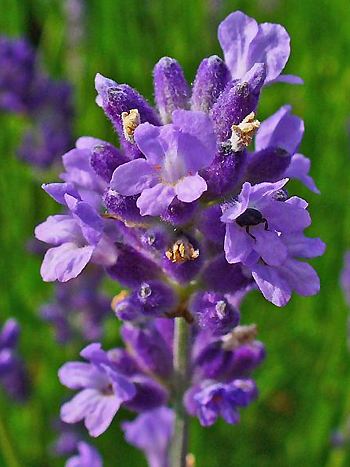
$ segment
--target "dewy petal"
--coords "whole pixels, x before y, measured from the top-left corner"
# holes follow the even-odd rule
[[[224,53],[225,62],[230,70],[233,78],[236,79],[241,78],[251,67],[256,61],[252,63],[248,63],[248,55],[250,47],[259,31],[259,27],[257,23],[254,19],[249,17],[240,11],[232,13],[219,25],[218,32],[218,38]],[[257,60],[257,62],[261,62],[261,60]]]
[[[299,294],[299,295],[306,296],[316,295],[320,289],[320,281],[318,276],[314,269],[307,263],[290,259],[282,266],[281,271],[284,277],[289,283],[293,290]]]
[[[273,266],[279,266],[286,260],[287,256],[287,248],[279,237],[275,232],[270,232],[259,226],[259,228],[254,229],[254,235],[256,239],[254,249],[259,253],[261,257],[268,265]]]
[[[78,247],[75,243],[65,243],[57,247],[49,249],[46,253],[41,268],[41,273],[43,280],[48,282],[57,280],[61,282],[65,282],[73,278],[77,277],[87,264],[91,258],[94,248],[93,246]]]
[[[110,188],[125,196],[130,196],[141,193],[145,189],[151,187],[157,177],[156,171],[149,162],[143,159],[136,159],[117,167],[113,174],[110,184]]]
[[[153,125],[149,123],[143,123],[137,127],[134,133],[134,138],[137,145],[141,151],[145,156],[149,163],[156,165],[161,164],[164,157],[164,149],[159,138],[161,133],[161,129],[164,130],[168,125],[162,127],[158,127]]]
[[[75,242],[79,241],[82,237],[82,233],[80,228],[76,220],[72,216],[68,215],[53,215],[55,216],[50,216],[42,223],[38,225],[35,229],[35,235],[38,240],[54,245],[59,245],[63,243],[70,242]]]
[[[248,182],[244,182],[241,192],[238,197],[238,200],[231,203],[227,206],[224,205],[223,215],[222,215],[220,220],[223,222],[232,222],[247,209],[250,200],[250,196],[252,185]]]
[[[205,150],[205,154],[203,155],[201,168],[210,165],[214,157],[216,148],[216,139],[211,118],[206,113],[199,111],[174,110],[172,117],[173,124],[184,132],[189,134],[201,142]]]
[[[286,177],[297,179],[302,182],[305,186],[315,193],[319,194],[320,192],[315,183],[313,179],[309,174],[310,167],[311,163],[308,158],[301,154],[297,153],[292,156],[291,162],[285,173]]]
[[[200,175],[196,174],[196,175],[184,177],[175,185],[175,191],[177,196],[180,201],[187,202],[191,202],[197,200],[207,189],[207,185],[204,179]]]
[[[226,226],[226,231],[224,243],[224,247],[226,259],[230,264],[241,262],[244,262],[244,260],[248,255],[252,249],[254,240],[241,227],[234,223],[228,223]]]
[[[160,183],[153,187],[145,189],[140,196],[137,201],[137,205],[140,210],[142,216],[146,215],[157,216],[162,214],[168,207],[174,198],[175,196],[175,192],[174,187],[166,185]]]
[[[291,288],[289,284],[283,277],[279,272],[279,270],[275,268],[261,264],[256,264],[252,271],[252,275],[254,279],[262,293],[265,298],[276,306],[281,307],[286,305],[290,299],[291,295]]]
[[[278,147],[286,150],[289,154],[293,155],[296,151],[302,139],[304,132],[304,124],[303,120],[296,116],[291,114],[291,106],[285,105],[280,108],[277,112],[261,123],[255,139],[255,146],[257,151],[269,147]]]
[[[288,60],[290,53],[290,38],[284,27],[278,24],[264,23],[258,26],[260,27],[258,33],[250,45],[247,61],[251,68],[251,66],[256,63],[265,63],[267,67],[267,73],[265,83],[266,84],[272,81],[280,75]]]

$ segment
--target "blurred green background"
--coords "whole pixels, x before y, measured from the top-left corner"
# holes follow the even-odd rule
[[[260,21],[278,22],[286,27],[292,38],[292,54],[286,71],[304,77],[305,85],[301,87],[279,84],[264,90],[258,117],[260,121],[286,103],[292,104],[294,112],[305,119],[306,131],[301,151],[312,159],[312,174],[322,192],[321,196],[314,195],[295,182],[291,190],[309,199],[313,222],[309,235],[320,236],[329,245],[325,256],[314,263],[321,277],[322,288],[319,296],[312,298],[294,297],[287,307],[279,310],[255,293],[243,305],[243,322],[257,322],[268,353],[267,361],[256,374],[262,397],[248,409],[242,412],[242,424],[232,427],[220,422],[210,429],[202,429],[195,419],[191,426],[191,451],[195,454],[198,467],[243,466],[247,467],[288,466],[350,466],[350,452],[330,448],[329,439],[333,429],[344,424],[350,409],[350,368],[346,340],[347,310],[338,283],[344,250],[350,246],[350,209],[348,120],[350,116],[350,15],[349,0],[261,0],[257,1],[179,0],[91,0],[85,2],[84,35],[76,49],[69,46],[65,0],[0,0],[0,34],[25,35],[38,44],[44,65],[53,76],[69,78],[74,84],[76,107],[75,135],[91,135],[113,141],[115,137],[108,122],[95,104],[94,75],[99,72],[120,82],[127,82],[152,99],[152,67],[161,56],[168,55],[180,60],[189,81],[193,80],[195,71],[202,58],[216,53],[221,54],[216,35],[217,25],[229,12],[240,9]],[[34,387],[33,398],[25,406],[11,405],[4,395],[0,394],[0,466],[63,466],[63,461],[50,459],[47,448],[54,436],[49,424],[58,413],[62,397],[68,394],[60,385],[56,376],[58,367],[68,359],[77,359],[79,348],[72,346],[64,347],[56,345],[49,327],[38,318],[37,311],[40,304],[50,296],[52,287],[42,283],[39,273],[40,260],[26,252],[26,243],[36,224],[58,209],[39,188],[42,181],[55,180],[53,175],[35,173],[14,155],[25,122],[16,116],[0,115],[0,176],[1,244],[0,323],[10,315],[16,316],[23,326],[21,350],[29,365]],[[105,466],[144,466],[145,462],[141,454],[124,442],[117,422],[128,414],[121,413],[108,431],[95,442],[105,458]],[[111,318],[108,325],[107,345],[115,344],[118,334],[116,321]]]

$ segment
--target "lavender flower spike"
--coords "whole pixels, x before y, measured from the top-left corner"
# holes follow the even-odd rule
[[[290,53],[290,39],[288,33],[281,25],[269,23],[258,24],[254,19],[249,17],[240,11],[232,13],[219,25],[218,34],[219,41],[224,53],[225,61],[232,75],[232,79],[239,79],[257,63],[264,63],[267,68],[267,72],[265,81],[265,85],[277,81],[282,81],[294,84],[302,84],[302,80],[299,77],[287,75],[280,75],[288,60]]]
[[[207,188],[206,181],[197,173],[200,169],[209,166],[214,158],[216,143],[210,118],[204,113],[198,112],[178,110],[173,112],[173,123],[159,128],[149,124],[140,125],[135,132],[135,140],[139,148],[146,155],[146,160],[140,159],[129,162],[117,168],[114,173],[111,182],[111,188],[123,195],[130,196],[141,193],[137,201],[141,215],[151,215],[155,216],[163,214],[175,197],[186,203],[194,201],[200,197]]]

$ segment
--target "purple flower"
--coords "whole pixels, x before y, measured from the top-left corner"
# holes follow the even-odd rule
[[[218,383],[204,382],[198,387],[191,388],[185,396],[185,404],[190,414],[198,417],[202,426],[212,426],[220,415],[228,424],[235,424],[239,422],[239,415],[238,408],[247,406],[253,400],[257,397],[257,390],[254,381],[247,379],[236,379],[228,383]]]
[[[304,201],[294,197],[284,202],[279,201],[273,197],[284,187],[288,180],[285,179],[275,183],[264,183],[252,186],[249,182],[244,183],[242,190],[238,196],[237,200],[224,206],[221,221],[226,224],[226,231],[224,247],[227,261],[231,263],[241,262],[247,265],[253,264],[260,258],[273,267],[281,264],[287,259],[287,249],[281,238],[280,233],[293,233],[301,231],[310,225],[311,221],[309,215],[305,209],[307,205]]]
[[[103,232],[104,228],[104,221],[91,206],[80,199],[71,184],[50,184],[43,187],[55,199],[68,207],[69,214],[49,216],[47,220],[36,227],[35,234],[38,239],[47,243],[55,245],[46,252],[41,269],[41,273],[44,281],[56,281],[65,282],[78,276],[90,260],[96,263],[108,266],[114,264],[117,258],[117,253],[113,243]]]
[[[4,36],[0,38],[0,109],[12,112],[25,112],[28,107],[28,91],[31,87],[35,71],[35,55],[34,51],[31,47],[25,40],[21,39],[9,38]]]
[[[309,239],[303,236],[303,230],[310,225],[311,220],[306,210],[307,204],[304,200],[296,197],[285,199],[284,193],[280,201],[280,191],[286,183],[287,179],[274,183],[264,183],[252,186],[248,182],[244,184],[237,200],[225,207],[221,219],[226,225],[226,232],[224,245],[226,258],[229,263],[236,263],[241,262],[251,269],[253,277],[265,297],[277,306],[284,306],[289,300],[293,290],[302,295],[315,295],[319,289],[319,280],[317,275],[310,265],[296,260],[295,256],[309,258],[322,255],[325,247],[322,241],[318,239]]]
[[[189,203],[198,199],[207,188],[206,181],[197,173],[200,169],[209,166],[214,158],[216,143],[210,118],[202,112],[195,112],[178,110],[173,112],[173,123],[162,127],[156,127],[150,124],[140,124],[135,131],[135,141],[147,159],[138,159],[127,163],[117,168],[114,173],[111,182],[111,188],[123,195],[130,196],[141,193],[137,201],[141,215],[151,215],[156,216],[164,213],[176,196],[182,202]]]
[[[257,152],[270,147],[275,147],[283,149],[289,153],[292,157],[289,165],[284,174],[285,177],[294,178],[299,180],[314,193],[320,193],[309,173],[311,163],[310,160],[301,154],[297,153],[298,148],[301,142],[304,132],[304,122],[298,117],[291,114],[291,106],[285,105],[280,108],[277,112],[262,122],[255,138],[255,148]]]
[[[87,443],[82,441],[77,444],[78,455],[74,456],[67,460],[65,467],[102,467],[103,465],[101,457],[97,450]]]
[[[19,402],[23,401],[28,397],[29,391],[28,377],[25,366],[16,349],[20,330],[19,325],[15,319],[8,319],[4,324],[0,332],[0,383],[8,395],[15,400]]]
[[[172,436],[174,420],[174,415],[173,411],[166,407],[159,408],[140,415],[132,422],[125,422],[121,425],[125,433],[125,438],[129,443],[142,450],[145,454],[150,467],[169,467],[168,451],[170,442]]]
[[[96,437],[103,433],[109,426],[120,407],[124,403],[132,399],[135,395],[136,391],[133,383],[113,369],[113,365],[106,355],[97,344],[92,344],[81,351],[81,355],[87,359],[90,363],[76,362],[69,362],[63,365],[59,371],[59,378],[62,384],[71,389],[79,390],[80,392],[68,402],[63,405],[61,409],[61,417],[64,422],[69,423],[76,423],[84,419],[86,428],[91,436]]]
[[[302,80],[298,77],[289,75],[280,75],[288,60],[290,53],[290,39],[288,33],[281,25],[269,23],[258,24],[254,19],[249,17],[240,11],[236,11],[228,16],[219,26],[218,33],[219,41],[224,53],[225,61],[234,79],[239,79],[257,63],[264,63],[267,68],[267,72],[265,84],[269,84],[275,81],[281,81],[293,84],[301,84]]]

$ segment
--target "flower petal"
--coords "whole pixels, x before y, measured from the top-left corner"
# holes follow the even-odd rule
[[[81,391],[77,394],[69,401],[61,407],[60,415],[62,420],[67,423],[76,423],[84,419],[91,409],[96,403],[96,399],[101,398],[99,391],[89,388]]]
[[[285,105],[280,108],[277,112],[261,123],[261,124],[255,139],[255,146],[257,151],[269,147],[278,147],[286,150],[289,154],[293,155],[296,151],[302,139],[304,132],[304,124],[303,120],[296,116],[291,114],[291,106]]]
[[[311,223],[311,218],[307,210],[286,202],[277,201],[270,199],[271,200],[260,208],[262,213],[269,223],[269,228],[282,232],[296,232],[301,231],[308,227]]]
[[[71,389],[92,388],[97,388],[101,387],[106,383],[107,377],[95,367],[89,363],[81,362],[68,362],[62,366],[59,370],[58,374],[60,382],[67,387]]]
[[[276,306],[281,307],[286,305],[290,299],[291,295],[291,288],[287,281],[283,277],[279,272],[279,270],[275,268],[261,264],[256,264],[252,271],[252,275],[254,279],[262,293],[265,298]]]
[[[162,127],[158,127],[146,122],[147,123],[140,124],[136,129],[134,133],[134,138],[137,145],[141,151],[145,156],[147,160],[150,164],[161,164],[164,158],[164,149],[161,143],[160,136],[162,131],[170,125],[166,125]]]
[[[279,266],[286,260],[287,256],[287,249],[286,247],[280,238],[276,233],[271,231],[266,231],[262,226],[258,226],[260,227],[254,229],[254,235],[256,238],[254,249],[259,253],[261,257],[268,265],[273,266]]]
[[[281,270],[285,279],[288,281],[293,290],[299,294],[299,295],[306,296],[316,295],[320,289],[320,281],[318,276],[314,269],[307,263],[290,259],[282,266]]]
[[[198,141],[201,143],[200,146],[202,152],[202,156],[200,162],[190,169],[196,171],[202,168],[209,166],[214,159],[216,147],[216,139],[211,118],[204,112],[197,111],[175,110],[172,116],[173,120],[173,124],[184,132],[196,138],[198,147]]]
[[[162,214],[168,207],[174,198],[175,196],[175,192],[174,187],[166,185],[160,183],[153,187],[145,189],[140,196],[137,201],[137,205],[140,210],[142,216],[146,215],[157,216]]]
[[[46,253],[41,268],[41,273],[43,280],[48,282],[57,280],[61,282],[65,282],[73,278],[77,277],[87,264],[91,258],[94,248],[93,246],[78,247],[75,243],[64,243],[57,247],[49,249]]]
[[[180,201],[187,202],[191,202],[197,200],[207,189],[207,185],[204,179],[200,175],[196,174],[196,175],[184,177],[175,185],[175,191],[177,196]]]
[[[238,197],[237,201],[231,202],[226,205],[223,205],[223,214],[221,217],[221,222],[232,222],[244,212],[245,212],[248,206],[250,199],[250,195],[252,187],[249,182],[244,182],[241,192]]]
[[[262,62],[258,60],[251,63],[248,60],[248,54],[252,43],[259,31],[259,27],[256,21],[240,11],[232,13],[219,25],[218,32],[218,38],[224,53],[225,62],[230,70],[233,78],[236,79],[241,78],[251,67],[255,62]]]
[[[226,226],[226,233],[224,243],[224,247],[226,259],[230,264],[240,262],[244,262],[244,259],[248,256],[252,249],[254,240],[240,227],[234,223],[228,223]]]
[[[315,183],[313,179],[309,174],[311,164],[310,159],[301,154],[298,153],[293,155],[291,162],[285,173],[286,177],[297,179],[302,182],[305,186],[315,193],[319,194],[320,192]]]
[[[50,216],[42,223],[38,225],[35,229],[35,235],[38,240],[54,245],[59,245],[63,243],[70,242],[78,242],[82,237],[82,233],[78,223],[72,216],[68,215],[53,215],[55,216]]]
[[[290,38],[284,27],[278,24],[267,23],[259,24],[259,29],[258,33],[250,45],[247,60],[251,68],[255,63],[265,63],[267,70],[265,84],[271,82],[279,76],[287,63],[290,53]]]
[[[100,394],[95,398],[94,403],[90,410],[85,417],[85,425],[89,432],[90,436],[96,437],[102,434],[108,428],[112,421],[115,415],[119,409],[122,401],[114,394],[110,395],[104,395]]]
[[[116,168],[113,174],[110,184],[110,188],[125,196],[129,196],[141,193],[145,189],[150,187],[154,184],[157,177],[154,167],[147,161],[143,159],[136,159],[126,163]]]

